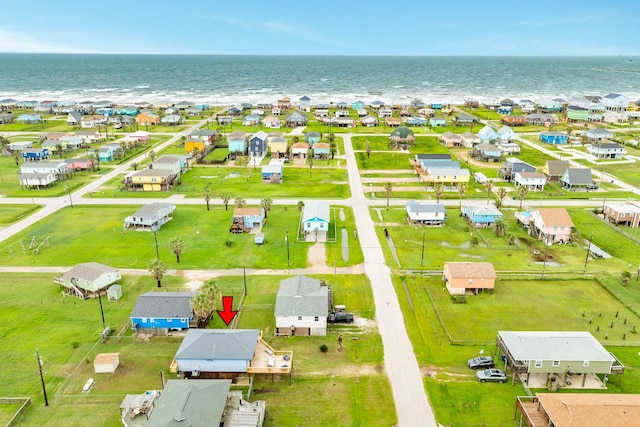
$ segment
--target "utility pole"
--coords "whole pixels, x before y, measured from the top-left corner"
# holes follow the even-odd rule
[[[103,327],[103,331],[106,330],[106,324],[104,314],[103,307],[101,299],[101,294],[99,290],[98,292],[98,297],[101,314]]]
[[[287,250],[287,257],[288,269],[290,269],[290,260],[289,241],[289,235],[288,230],[287,228],[285,238]]]
[[[422,238],[422,243],[421,260],[421,268],[425,267],[424,266],[424,258],[425,240],[425,231],[423,231]]]
[[[245,298],[247,295],[247,289],[246,272],[246,267],[243,267],[243,274],[244,286],[244,290]]]
[[[586,270],[589,257],[591,244],[592,242],[593,233],[590,233],[589,242],[586,255],[584,267],[585,269]]]
[[[155,229],[154,228],[153,232],[155,243],[156,257],[158,261],[159,259],[159,250],[157,237],[157,233]]]
[[[43,373],[42,369],[43,363],[42,359],[39,354],[39,350],[36,350],[36,353],[39,371],[42,386],[45,402],[45,406],[49,406],[48,400]]]

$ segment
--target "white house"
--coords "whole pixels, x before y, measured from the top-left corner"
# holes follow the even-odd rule
[[[107,288],[121,279],[121,275],[118,269],[102,264],[95,262],[84,263],[78,264],[62,275],[54,278],[55,282],[65,287],[67,292],[84,299],[92,295],[96,296],[97,292]]]
[[[310,99],[308,96],[302,96],[299,101],[299,107],[300,111],[309,112],[310,112],[311,108]]]
[[[143,206],[132,215],[125,218],[124,223],[124,229],[130,229],[148,231],[157,231],[167,222],[172,219],[171,215],[176,209],[175,205],[167,203],[152,203]]]
[[[516,186],[522,186],[530,190],[542,190],[546,184],[547,180],[547,176],[543,173],[539,172],[516,172],[514,178],[514,182]]]
[[[50,173],[56,176],[68,172],[68,166],[66,162],[62,161],[54,161],[52,162],[27,162],[23,163],[20,167],[20,174],[36,173],[43,174]]]
[[[299,275],[281,281],[279,290],[277,295],[274,313],[276,321],[275,334],[288,336],[292,335],[303,336],[325,336],[327,329],[327,318],[330,304],[329,295],[329,288],[319,280]]]
[[[46,187],[56,181],[56,176],[52,173],[39,173],[21,173],[19,177],[20,185],[24,187],[34,188]]]
[[[601,143],[599,144],[592,144],[587,146],[587,151],[595,157],[599,159],[622,159],[627,153],[626,149],[622,146],[616,143]]]
[[[425,225],[440,226],[444,225],[446,218],[446,209],[444,205],[414,201],[409,201],[406,206],[406,213],[408,222],[412,225]]]
[[[329,204],[324,201],[318,201],[314,200],[306,202],[303,211],[303,215],[302,219],[304,232],[306,241],[313,242],[326,242],[330,223],[330,211]]]
[[[627,110],[629,105],[629,98],[623,95],[615,93],[611,93],[604,96],[601,101],[607,111],[623,112]]]

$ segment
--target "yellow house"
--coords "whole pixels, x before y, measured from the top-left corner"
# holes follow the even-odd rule
[[[468,169],[446,168],[429,168],[428,172],[421,175],[423,183],[439,183],[452,185],[456,185],[459,183],[468,183],[470,180],[470,173]]]
[[[268,145],[269,143],[269,148],[271,152],[271,157],[277,157],[277,154],[283,155],[288,153],[288,142],[286,138],[282,137],[276,137],[270,139]]]
[[[124,184],[125,183],[129,191],[166,191],[170,189],[172,182],[173,173],[169,170],[157,169],[145,169],[143,170],[133,172],[125,176]]]
[[[194,149],[197,149],[198,153],[204,151],[205,147],[204,141],[198,138],[191,138],[186,140],[185,141],[185,150],[186,154],[188,154],[192,153]]]

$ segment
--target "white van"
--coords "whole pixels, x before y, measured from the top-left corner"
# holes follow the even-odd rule
[[[487,178],[486,177],[483,173],[477,172],[475,173],[474,174],[474,178],[476,182],[482,184],[486,183]]]

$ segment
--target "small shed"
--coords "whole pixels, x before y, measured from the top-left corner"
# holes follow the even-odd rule
[[[264,243],[265,239],[264,233],[257,233],[254,240],[255,244],[260,245],[261,245]]]
[[[121,285],[118,284],[114,284],[107,289],[107,296],[109,301],[118,301],[122,296],[122,289]]]
[[[94,362],[94,369],[95,373],[114,373],[119,365],[119,353],[100,353],[95,357]]]

